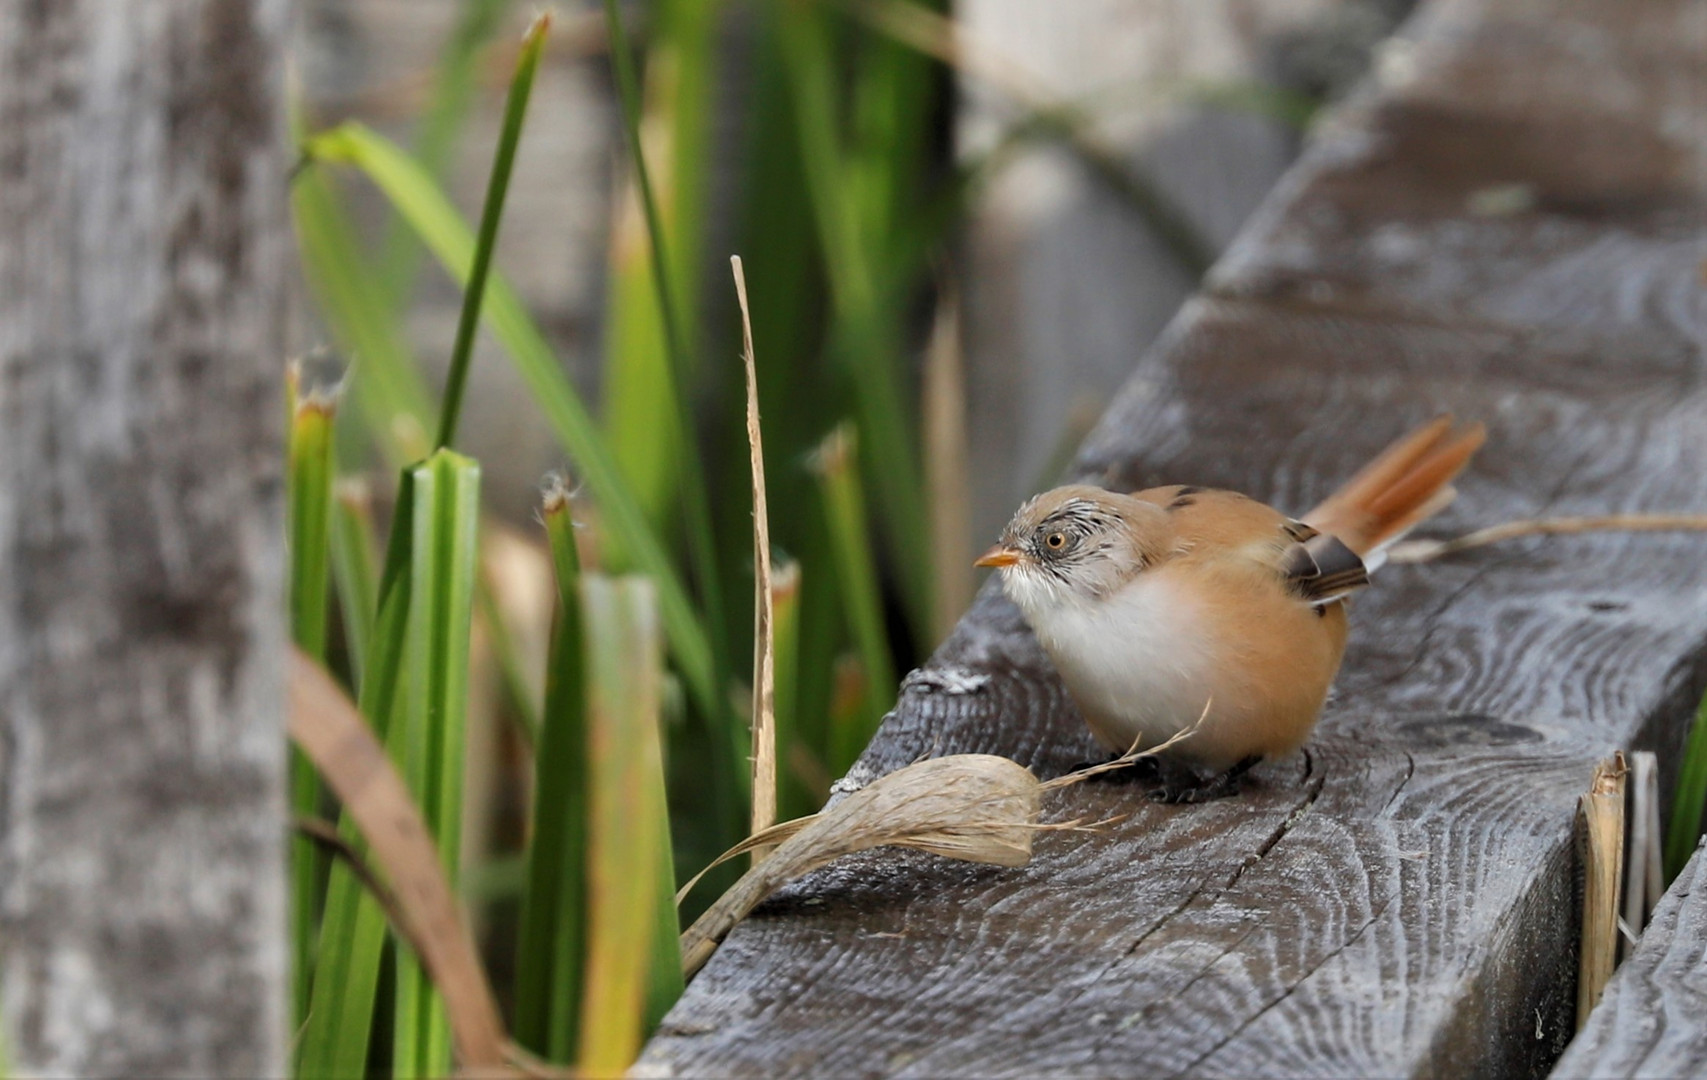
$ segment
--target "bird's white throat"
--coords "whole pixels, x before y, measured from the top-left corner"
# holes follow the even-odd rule
[[[1025,615],[1097,736],[1112,749],[1125,750],[1142,735],[1142,745],[1153,745],[1198,721],[1211,694],[1217,663],[1203,616],[1187,590],[1166,573],[1141,573],[1107,597],[1090,597],[1020,567],[1003,575],[1005,591]]]

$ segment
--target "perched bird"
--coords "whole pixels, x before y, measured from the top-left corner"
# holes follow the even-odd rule
[[[1486,437],[1480,424],[1456,431],[1451,417],[1440,417],[1391,445],[1323,503],[1297,520],[1236,492],[1175,485],[1122,494],[1084,485],[1059,487],[1027,501],[976,565],[999,568],[1006,593],[1023,612],[1099,742],[1116,753],[1159,744],[1184,729],[1198,727],[1167,752],[1170,760],[1218,772],[1207,785],[1163,789],[1162,798],[1192,800],[1234,793],[1239,776],[1255,764],[1299,749],[1313,729],[1345,650],[1347,596],[1367,585],[1387,546],[1452,501],[1451,483]]]

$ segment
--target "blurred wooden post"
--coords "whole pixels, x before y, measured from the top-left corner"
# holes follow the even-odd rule
[[[8,1068],[34,1075],[280,1075],[286,1068],[280,433],[291,258],[285,214],[289,161],[281,98],[288,0],[0,0],[0,942],[0,1008]]]

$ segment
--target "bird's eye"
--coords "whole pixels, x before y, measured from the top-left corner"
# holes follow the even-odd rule
[[[1064,533],[1057,531],[1047,535],[1044,542],[1048,548],[1055,551],[1059,551],[1065,547],[1067,538]]]

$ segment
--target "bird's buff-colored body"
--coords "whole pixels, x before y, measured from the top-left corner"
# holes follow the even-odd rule
[[[1126,495],[1078,485],[1048,491],[1025,504],[980,564],[1000,567],[1005,589],[1027,618],[1098,740],[1113,752],[1157,745],[1182,730],[1196,728],[1169,755],[1215,771],[1292,752],[1304,743],[1315,725],[1344,653],[1347,631],[1345,596],[1362,586],[1387,545],[1451,500],[1450,483],[1483,439],[1479,426],[1455,435],[1444,417],[1393,445],[1326,502],[1297,521],[1238,493],[1172,485]]]

